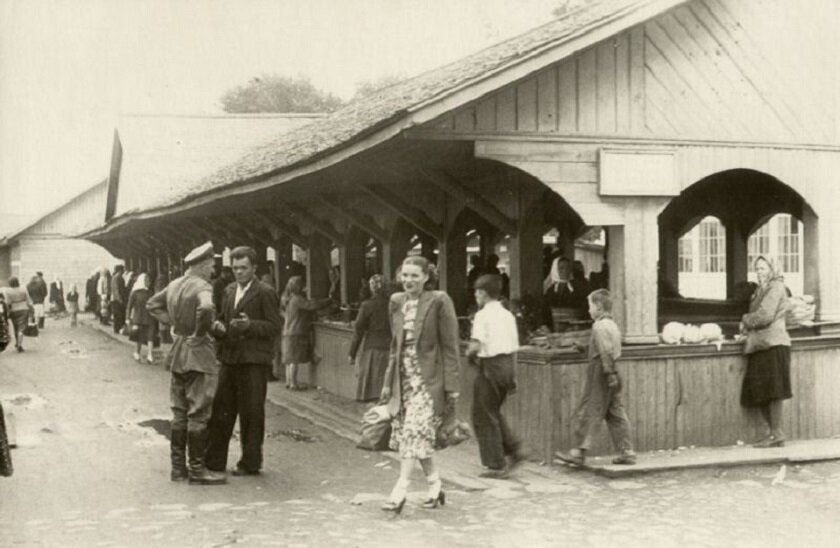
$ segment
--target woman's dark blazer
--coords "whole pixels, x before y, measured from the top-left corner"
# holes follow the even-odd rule
[[[389,313],[389,301],[386,295],[377,295],[363,302],[354,325],[354,335],[349,352],[349,356],[355,359],[359,348],[364,338],[364,349],[390,349],[391,333]]]
[[[458,324],[455,310],[452,300],[444,291],[423,291],[420,295],[415,323],[415,336],[419,369],[433,400],[435,415],[442,415],[445,409],[446,392],[459,392],[459,368],[460,346]],[[399,412],[401,400],[401,387],[399,371],[399,360],[403,350],[404,328],[403,306],[409,297],[405,292],[393,294],[390,303],[390,319],[392,335],[389,357],[389,364],[385,374],[383,386],[391,386],[391,398],[388,404],[389,409],[393,415]]]

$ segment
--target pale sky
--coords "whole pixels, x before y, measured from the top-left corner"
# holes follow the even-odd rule
[[[107,176],[112,135],[116,118],[122,113],[221,113],[219,98],[228,89],[262,73],[304,74],[318,87],[348,99],[358,81],[390,74],[413,75],[446,63],[551,20],[551,10],[563,0],[67,0],[0,0],[0,236],[48,211]]]

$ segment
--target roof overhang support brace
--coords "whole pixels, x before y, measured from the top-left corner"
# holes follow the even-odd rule
[[[427,214],[420,209],[411,205],[392,191],[380,185],[364,184],[355,184],[359,189],[372,197],[384,206],[395,213],[426,234],[433,237],[439,241],[443,239],[443,228],[432,220]]]
[[[515,235],[518,229],[516,221],[506,215],[488,200],[471,189],[465,186],[457,179],[445,173],[419,168],[413,168],[412,171],[416,173],[417,177],[432,184],[448,195],[460,202],[483,218],[492,225],[508,235]]]
[[[343,244],[344,237],[327,222],[322,221],[313,216],[296,211],[279,204],[274,206],[277,211],[282,214],[295,220],[301,224],[323,235],[335,244],[339,245]]]
[[[300,232],[297,228],[275,218],[271,215],[263,211],[254,211],[254,218],[258,221],[262,223],[269,232],[273,240],[277,241],[281,239],[283,235],[289,237],[293,243],[303,248],[308,248],[310,244],[309,239]]]
[[[318,200],[328,208],[331,212],[344,218],[350,223],[365,231],[373,237],[382,242],[386,242],[388,239],[387,231],[381,227],[370,217],[351,208],[347,205],[342,205],[336,202],[334,198],[323,195],[317,195]]]
[[[220,230],[204,221],[194,220],[189,223],[205,237],[210,239],[215,245],[227,245],[229,237],[224,230]]]

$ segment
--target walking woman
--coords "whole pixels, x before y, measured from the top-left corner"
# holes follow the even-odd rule
[[[789,306],[786,287],[773,262],[760,255],[754,263],[759,285],[750,302],[749,312],[742,317],[743,329],[746,335],[745,353],[748,361],[742,388],[741,401],[742,406],[759,408],[769,427],[769,435],[754,445],[760,448],[779,447],[784,445],[785,437],[781,428],[783,400],[792,398],[790,375],[790,338],[786,329],[785,317]]]
[[[132,356],[138,363],[141,359],[141,352],[143,344],[147,346],[146,362],[150,364],[154,364],[153,349],[153,344],[155,332],[155,321],[146,308],[146,303],[150,296],[150,281],[147,273],[141,273],[136,279],[129,295],[126,313],[130,327],[130,335],[135,343],[135,351]]]
[[[376,274],[370,278],[369,285],[372,296],[362,303],[354,327],[354,337],[351,343],[349,354],[349,363],[356,366],[358,382],[356,393],[356,401],[368,401],[377,399],[380,395],[385,372],[387,368],[391,338],[389,319],[388,299],[383,275]],[[357,352],[361,346],[361,353]]]
[[[23,340],[24,336],[23,332],[26,327],[29,315],[34,313],[34,307],[33,302],[28,293],[25,289],[20,287],[19,281],[17,277],[13,277],[9,279],[9,288],[4,289],[6,303],[8,308],[13,329],[15,336],[15,346],[18,352],[23,352]]]
[[[446,503],[440,476],[433,459],[438,428],[442,425],[444,411],[448,405],[453,407],[459,395],[459,343],[458,326],[453,302],[445,292],[425,290],[424,286],[429,280],[430,265],[427,259],[419,256],[410,256],[403,261],[400,274],[404,291],[393,295],[389,306],[392,334],[389,364],[385,376],[381,400],[387,401],[392,420],[391,448],[399,452],[401,459],[400,476],[382,510],[400,513],[406,500],[410,476],[415,460],[419,460],[429,485],[423,507],[433,508]]]
[[[66,296],[66,306],[71,318],[71,327],[76,327],[78,322],[79,302],[79,295],[76,284],[72,284],[70,290]]]
[[[328,306],[331,302],[329,298],[312,301],[308,299],[304,293],[303,277],[293,275],[288,281],[285,289],[281,297],[281,310],[284,320],[281,353],[285,368],[285,376],[286,388],[292,390],[300,390],[297,380],[297,371],[299,366],[311,362],[312,358],[312,348],[311,341],[312,321],[316,311]]]

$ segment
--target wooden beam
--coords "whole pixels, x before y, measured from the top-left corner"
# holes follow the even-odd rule
[[[219,216],[212,219],[217,224],[221,225],[234,239],[243,241],[238,242],[238,245],[248,245],[248,241],[253,241],[254,244],[259,243],[256,238],[245,229],[245,227],[237,223],[235,219],[227,216]],[[237,244],[234,241],[234,246]]]
[[[387,232],[384,228],[379,226],[373,219],[366,215],[353,209],[347,205],[339,204],[334,198],[323,195],[318,195],[315,197],[335,214],[343,217],[350,223],[363,230],[381,242],[387,241]]]
[[[518,227],[516,221],[502,212],[491,202],[473,190],[465,186],[456,178],[443,172],[416,167],[411,167],[410,170],[423,180],[427,181],[458,201],[462,202],[465,206],[474,211],[492,225],[507,234],[512,235],[516,234]]]
[[[254,211],[255,219],[262,223],[268,230],[274,240],[280,240],[283,234],[287,236],[297,245],[304,248],[308,248],[310,244],[309,238],[305,236],[295,227],[276,218],[270,213],[263,211]]]
[[[231,237],[229,233],[225,231],[225,229],[210,219],[204,218],[206,219],[196,219],[191,222],[197,229],[201,231],[217,245],[224,246],[228,245]]]
[[[250,213],[247,216],[243,215],[239,215],[235,217],[236,221],[235,221],[243,232],[256,242],[268,247],[273,247],[274,244],[270,234],[266,235],[263,231],[264,230],[261,224],[255,223]]]
[[[307,226],[312,230],[321,234],[335,244],[339,245],[343,243],[343,237],[330,223],[322,221],[314,216],[285,206],[285,205],[276,204],[274,207],[282,214],[286,216],[294,219],[301,224]]]
[[[364,184],[360,184],[354,185],[364,192],[426,234],[439,240],[443,239],[443,228],[432,220],[427,214],[420,209],[410,204],[391,190],[380,185]]]

